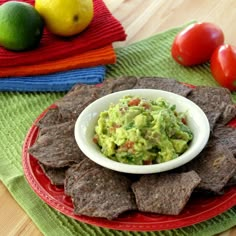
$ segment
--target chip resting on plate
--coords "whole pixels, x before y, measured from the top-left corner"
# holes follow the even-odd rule
[[[136,201],[137,206],[140,211],[171,215],[178,215],[182,211],[189,199],[193,191],[200,182],[201,180],[198,174],[194,171],[188,171],[190,172],[178,173],[164,173],[147,175],[143,175],[140,180],[132,184],[132,189],[135,195]]]
[[[86,158],[80,162],[80,163],[72,165],[66,172],[65,174],[64,187],[64,192],[69,196],[71,196],[73,191],[73,185],[78,182],[78,179],[88,171],[92,169],[93,168],[102,169],[102,167],[101,167],[94,162],[87,158]]]
[[[84,157],[84,155],[78,147],[74,138],[74,122],[67,122],[55,125],[47,127],[41,129],[38,137],[35,143],[29,148],[28,152],[36,158],[40,162],[46,166],[56,168],[69,166],[75,163],[79,163]]]
[[[215,127],[216,123],[226,124],[227,123],[233,118],[236,116],[236,108],[235,104],[233,104],[230,92],[228,89],[221,87],[215,87],[199,86],[192,90],[192,91],[188,96],[187,98],[191,100],[197,104],[205,113],[208,119],[210,124],[211,130]]]
[[[224,145],[223,145],[216,140],[212,140],[208,145],[199,155],[186,165],[184,166],[185,170],[193,170],[197,172],[201,179],[200,183],[197,187],[197,189],[215,193],[220,194],[222,189],[223,189],[230,179],[234,174],[236,170],[236,160],[233,155],[231,151]]]
[[[181,95],[185,97],[192,91],[192,88],[183,84],[175,80],[170,78],[170,79],[167,78],[165,79],[157,77],[139,77],[138,81],[137,79],[137,83],[134,87],[134,89],[138,88],[143,89],[141,88],[156,89],[163,90],[175,93]]]
[[[97,217],[101,217],[106,218],[111,220],[117,218],[121,214],[127,211],[136,209],[136,205],[133,193],[131,189],[131,181],[122,174],[117,172],[111,171],[105,168],[95,165],[88,168],[83,165],[80,165],[82,169],[82,175],[73,173],[75,169],[67,171],[67,178],[71,177],[68,175],[74,175],[70,181],[70,186],[67,186],[67,191],[71,195],[74,207],[74,213],[76,214]],[[80,168],[76,168],[76,171],[80,172]]]
[[[57,124],[62,123],[62,121],[59,113],[59,109],[56,107],[48,109],[46,113],[37,123],[37,125],[40,129]]]
[[[235,128],[228,126],[218,126],[214,129],[213,136],[216,137],[218,141],[226,146],[233,154],[236,158],[236,128]]]
[[[65,173],[68,168],[69,167],[56,168],[48,167],[39,162],[38,162],[42,169],[44,173],[48,178],[50,181],[52,185],[57,185],[62,186],[64,185]]]

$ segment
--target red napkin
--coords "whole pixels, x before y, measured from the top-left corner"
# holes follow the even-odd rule
[[[39,63],[35,65],[23,65],[11,67],[0,67],[0,78],[12,77],[23,76],[43,75],[57,72],[61,72],[74,69],[85,68],[91,68],[91,67],[115,63],[116,59],[116,55],[112,45],[107,45],[107,46],[93,50],[73,56],[57,60],[50,61],[43,63]]]
[[[30,65],[48,61],[61,59],[76,55],[80,53],[86,52],[90,50],[100,48],[112,43],[116,41],[121,41],[126,39],[126,35],[124,29],[118,20],[116,20],[110,12],[105,5],[102,0],[94,0],[94,17],[91,23],[88,28],[76,36],[68,38],[58,37],[45,30],[43,37],[40,43],[39,47],[33,50],[24,52],[14,52],[6,50],[0,46],[0,67],[10,67],[22,65]],[[34,4],[34,0],[25,0],[26,3]],[[0,5],[6,2],[6,0],[0,0]]]

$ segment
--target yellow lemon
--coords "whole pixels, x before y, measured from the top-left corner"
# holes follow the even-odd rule
[[[87,27],[91,21],[93,17],[93,0],[35,0],[35,7],[42,16],[49,31],[57,35],[64,36],[71,36],[79,33]]]
[[[0,6],[0,45],[7,49],[16,51],[20,51],[32,49],[38,45],[41,39],[43,32],[44,23],[42,18],[40,15],[32,5],[26,3],[15,1],[8,1]]]

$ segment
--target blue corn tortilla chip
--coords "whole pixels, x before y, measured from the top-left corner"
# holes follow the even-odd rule
[[[41,129],[38,137],[35,143],[29,148],[28,152],[39,161],[39,162],[48,167],[57,168],[66,167],[71,165],[75,163],[79,163],[84,157],[84,154],[80,150],[74,138],[74,121],[70,121],[72,122],[67,122],[47,127]]]
[[[192,88],[181,83],[174,79],[157,77],[139,77],[135,86],[134,85],[134,89],[141,88],[156,89],[163,90],[175,93],[181,95],[185,97],[192,91]]]
[[[131,181],[122,174],[114,171],[109,170],[105,168],[96,166],[91,166],[83,168],[83,165],[79,165],[83,170],[80,172],[80,168],[77,168],[77,170],[80,174],[73,177],[74,183],[70,189],[70,193],[74,206],[74,213],[76,214],[89,216],[106,218],[110,220],[115,219],[123,213],[128,211],[137,209],[134,196],[131,187]],[[72,170],[67,171],[67,175],[73,174]]]
[[[159,214],[174,215],[178,215],[183,210],[189,199],[193,191],[200,182],[201,180],[198,174],[194,171],[188,171],[190,172],[176,173],[164,173],[147,175],[143,175],[140,180],[132,184],[132,189],[135,195],[136,203],[139,210],[145,212],[150,212]]]
[[[196,103],[205,113],[209,121],[212,132],[216,124],[225,124],[229,122],[230,120],[236,116],[236,108],[235,104],[233,104],[230,92],[228,89],[221,87],[215,87],[199,86],[194,89],[191,92],[187,97],[189,99]]]
[[[198,190],[202,191],[211,192],[217,194],[221,194],[223,189],[227,184],[230,179],[234,174],[236,170],[236,160],[233,155],[231,151],[224,145],[220,143],[215,139],[211,139],[211,140],[207,147],[195,158],[184,166],[182,167],[185,171],[188,170],[193,170],[201,177],[201,181],[197,187]]]

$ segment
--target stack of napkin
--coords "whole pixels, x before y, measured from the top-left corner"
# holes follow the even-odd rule
[[[94,0],[94,18],[88,27],[82,32],[76,36],[63,38],[53,35],[45,29],[39,47],[31,51],[19,52],[8,51],[0,46],[0,91],[68,91],[74,84],[79,83],[94,84],[102,82],[105,76],[105,66],[108,64],[114,64],[116,60],[116,55],[112,45],[113,42],[126,40],[126,35],[124,29],[118,20],[114,18],[103,2],[102,0]],[[34,0],[23,0],[28,3],[34,5]],[[0,0],[0,5],[6,2],[6,0]]]

